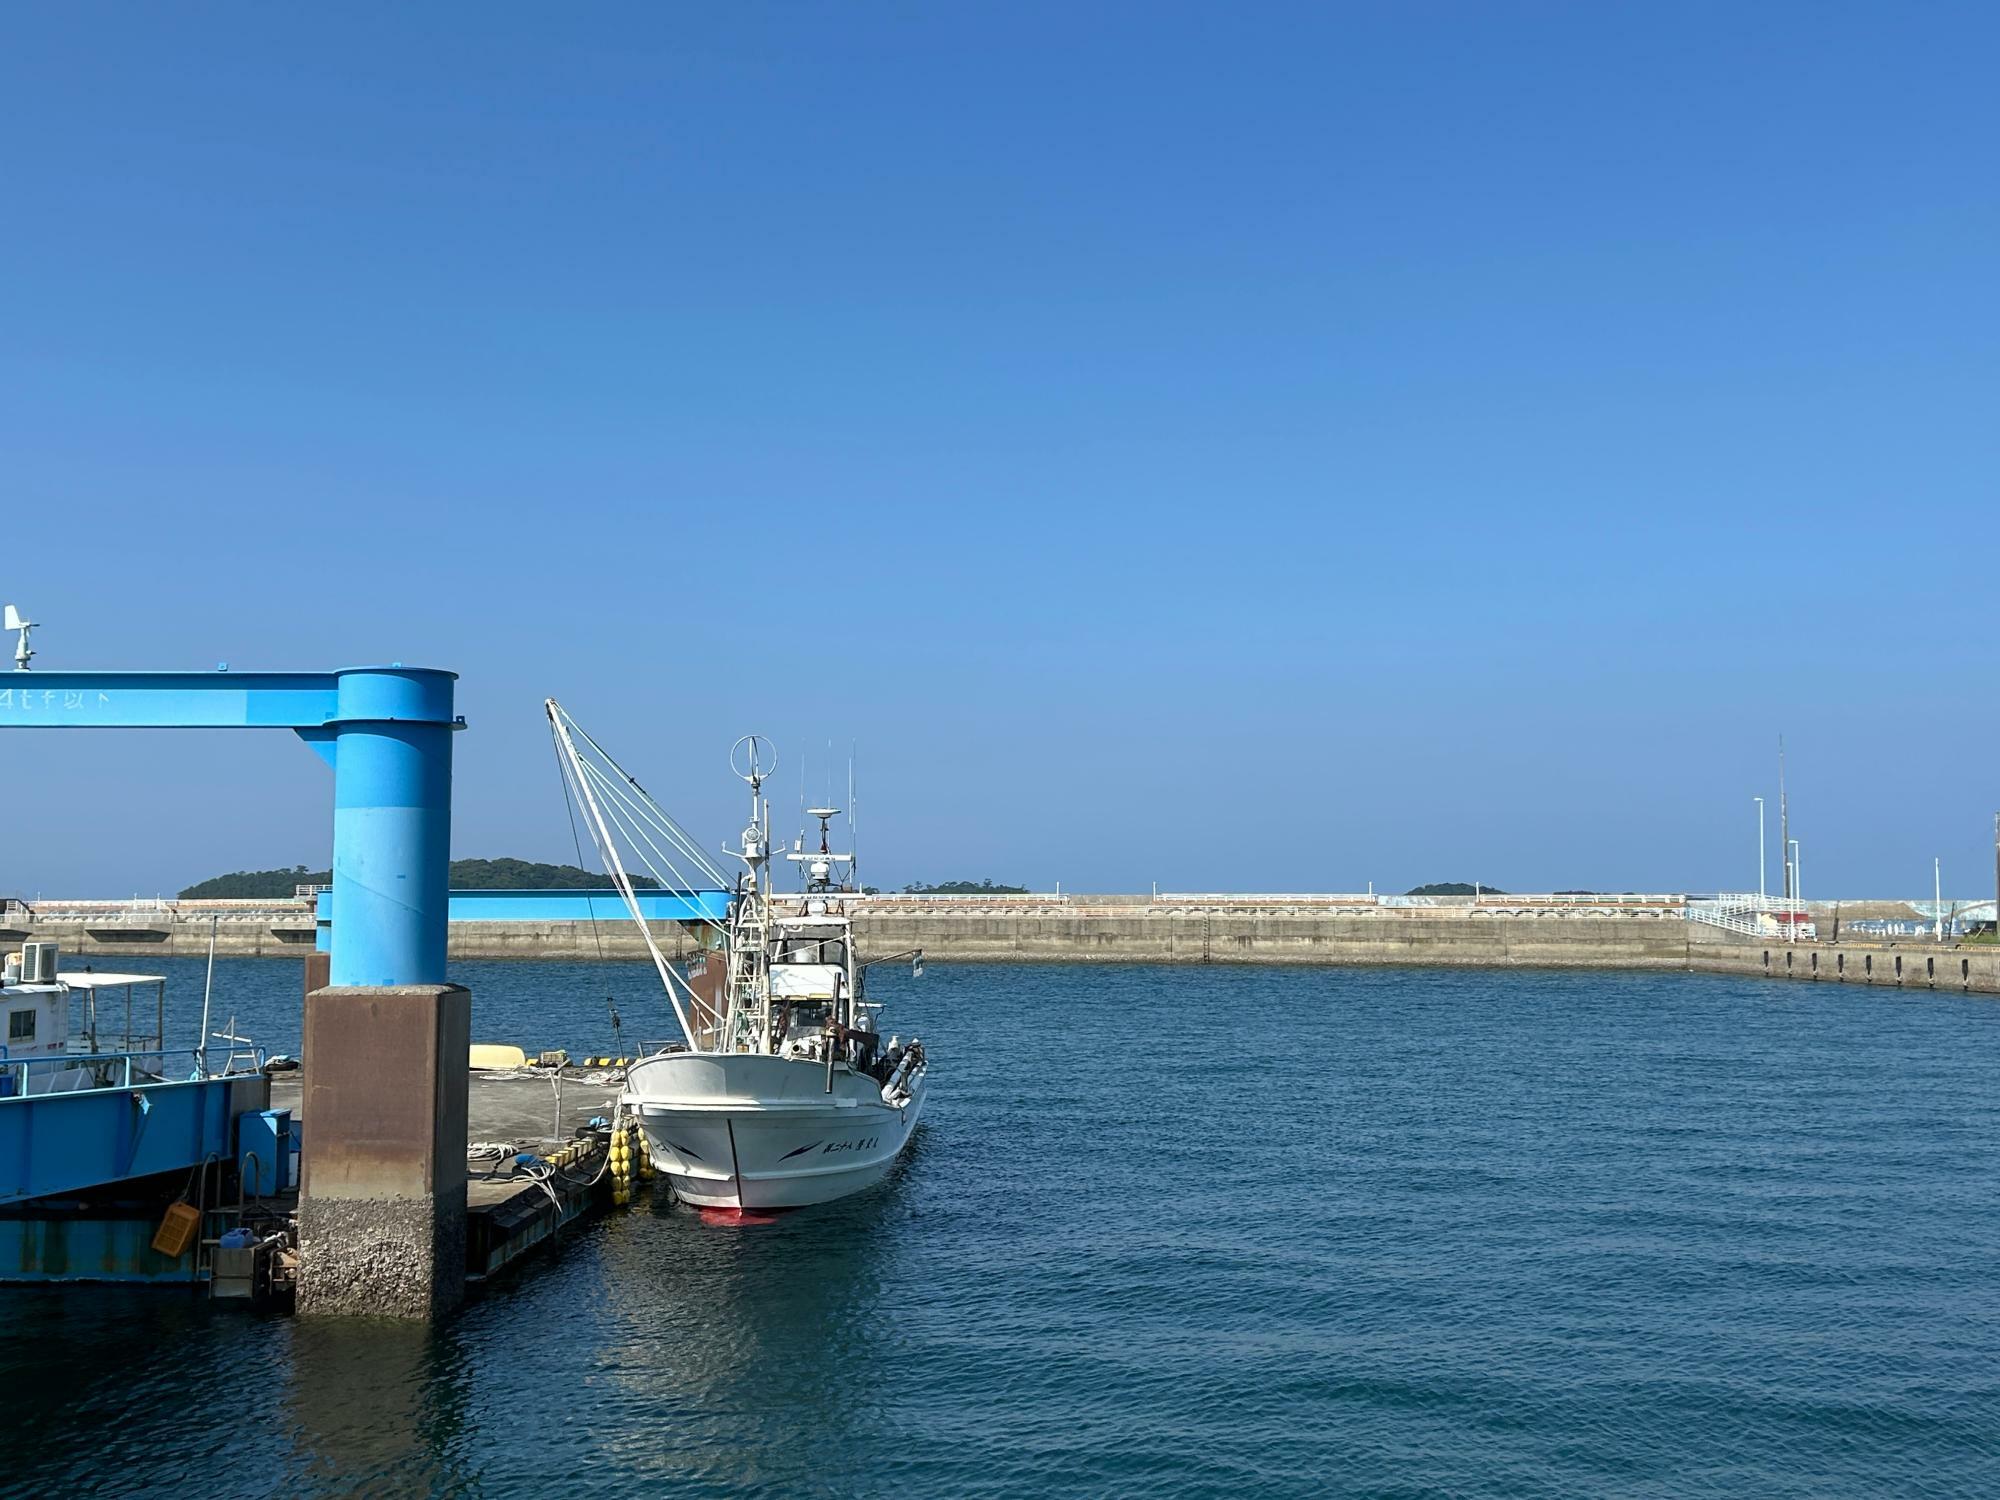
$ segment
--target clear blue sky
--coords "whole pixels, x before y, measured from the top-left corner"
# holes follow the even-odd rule
[[[393,658],[462,672],[456,853],[567,858],[570,841],[539,705],[552,692],[711,840],[740,821],[723,755],[738,732],[861,748],[866,874],[880,882],[979,876],[1084,889],[1348,889],[1472,877],[1510,887],[1709,888],[1755,881],[1754,793],[1776,796],[1775,737],[1787,734],[1808,894],[1927,893],[1935,853],[1955,891],[1990,893],[1996,768],[1994,532],[2000,528],[1996,9],[1986,4],[1381,4],[15,7],[0,47],[0,472],[6,520],[0,591],[43,620],[41,667],[325,667]],[[330,784],[317,758],[275,735],[7,735],[0,742],[0,890],[149,895],[227,869],[326,859]]]

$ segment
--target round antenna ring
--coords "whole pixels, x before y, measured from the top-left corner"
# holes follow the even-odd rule
[[[739,738],[731,748],[729,761],[732,772],[753,785],[774,773],[778,763],[775,745],[767,738],[757,734],[748,734]]]

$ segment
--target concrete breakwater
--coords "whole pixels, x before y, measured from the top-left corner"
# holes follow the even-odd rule
[[[1684,902],[1673,896],[1617,898],[1521,897],[1420,901],[1362,896],[1164,896],[862,897],[855,905],[860,937],[873,953],[920,947],[935,958],[973,961],[1250,962],[1678,967],[1685,963]],[[142,967],[148,956],[201,956],[214,936],[216,952],[226,956],[298,956],[314,947],[314,913],[308,901],[8,902],[0,912],[0,944],[53,939],[79,960],[100,967]],[[644,958],[644,944],[631,921],[453,921],[449,951],[460,958]],[[670,954],[691,953],[694,944],[674,926],[660,926],[654,932]]]
[[[1685,922],[1679,897],[1581,903],[1569,898],[1494,898],[1405,905],[1354,897],[1174,897],[1116,899],[1084,896],[1069,902],[957,902],[881,900],[862,907],[861,932],[874,950],[921,947],[936,959],[1202,963],[1226,962],[1669,968],[1685,964]]]
[[[1787,979],[2000,993],[2000,946],[1897,942],[1788,943],[1733,934],[1689,920],[1680,896],[1438,898],[1428,901],[1360,896],[1185,896],[1163,895],[963,898],[873,897],[858,902],[859,935],[874,954],[921,947],[936,961],[998,962],[1261,963],[1696,970]],[[314,947],[314,913],[306,901],[210,902],[8,902],[0,910],[0,947],[38,939],[58,940],[75,962],[100,968],[142,969],[152,957],[205,955],[213,931],[218,955],[300,957]],[[644,959],[646,948],[630,921],[454,921],[449,947],[454,958]],[[695,946],[678,928],[655,932],[670,955],[687,956]]]
[[[1981,994],[2000,994],[2000,945],[1936,943],[1919,940],[1892,943],[1798,942],[1743,937],[1690,923],[1687,927],[1688,943],[1687,968],[1697,972],[1744,974],[1796,982],[1862,985]]]
[[[206,954],[213,933],[216,953],[223,956],[300,956],[314,947],[315,921],[311,903],[304,900],[260,901],[26,901],[0,900],[0,945],[12,950],[25,941],[60,942],[65,955],[101,969],[144,967],[148,955],[183,957]]]

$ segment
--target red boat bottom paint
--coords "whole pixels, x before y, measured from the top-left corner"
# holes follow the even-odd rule
[[[776,1222],[782,1210],[750,1210],[722,1207],[702,1207],[698,1209],[703,1224],[717,1226],[764,1225]]]

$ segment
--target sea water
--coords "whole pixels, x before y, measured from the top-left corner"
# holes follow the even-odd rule
[[[1200,966],[932,965],[885,978],[889,1029],[924,1036],[933,1062],[928,1112],[903,1166],[876,1190],[759,1226],[714,1227],[660,1194],[584,1227],[434,1329],[294,1320],[211,1306],[184,1290],[0,1289],[0,1385],[9,1444],[0,1483],[17,1494],[1092,1496],[1986,1495],[2000,1492],[2000,1003],[1944,993],[1684,975]],[[643,965],[463,963],[478,1039],[607,1051],[610,1000],[631,1036],[665,1034],[665,1010]],[[218,963],[216,1015],[283,1051],[299,1043],[298,965],[244,959]],[[192,1037],[202,984],[199,961],[170,961],[174,1024]]]

